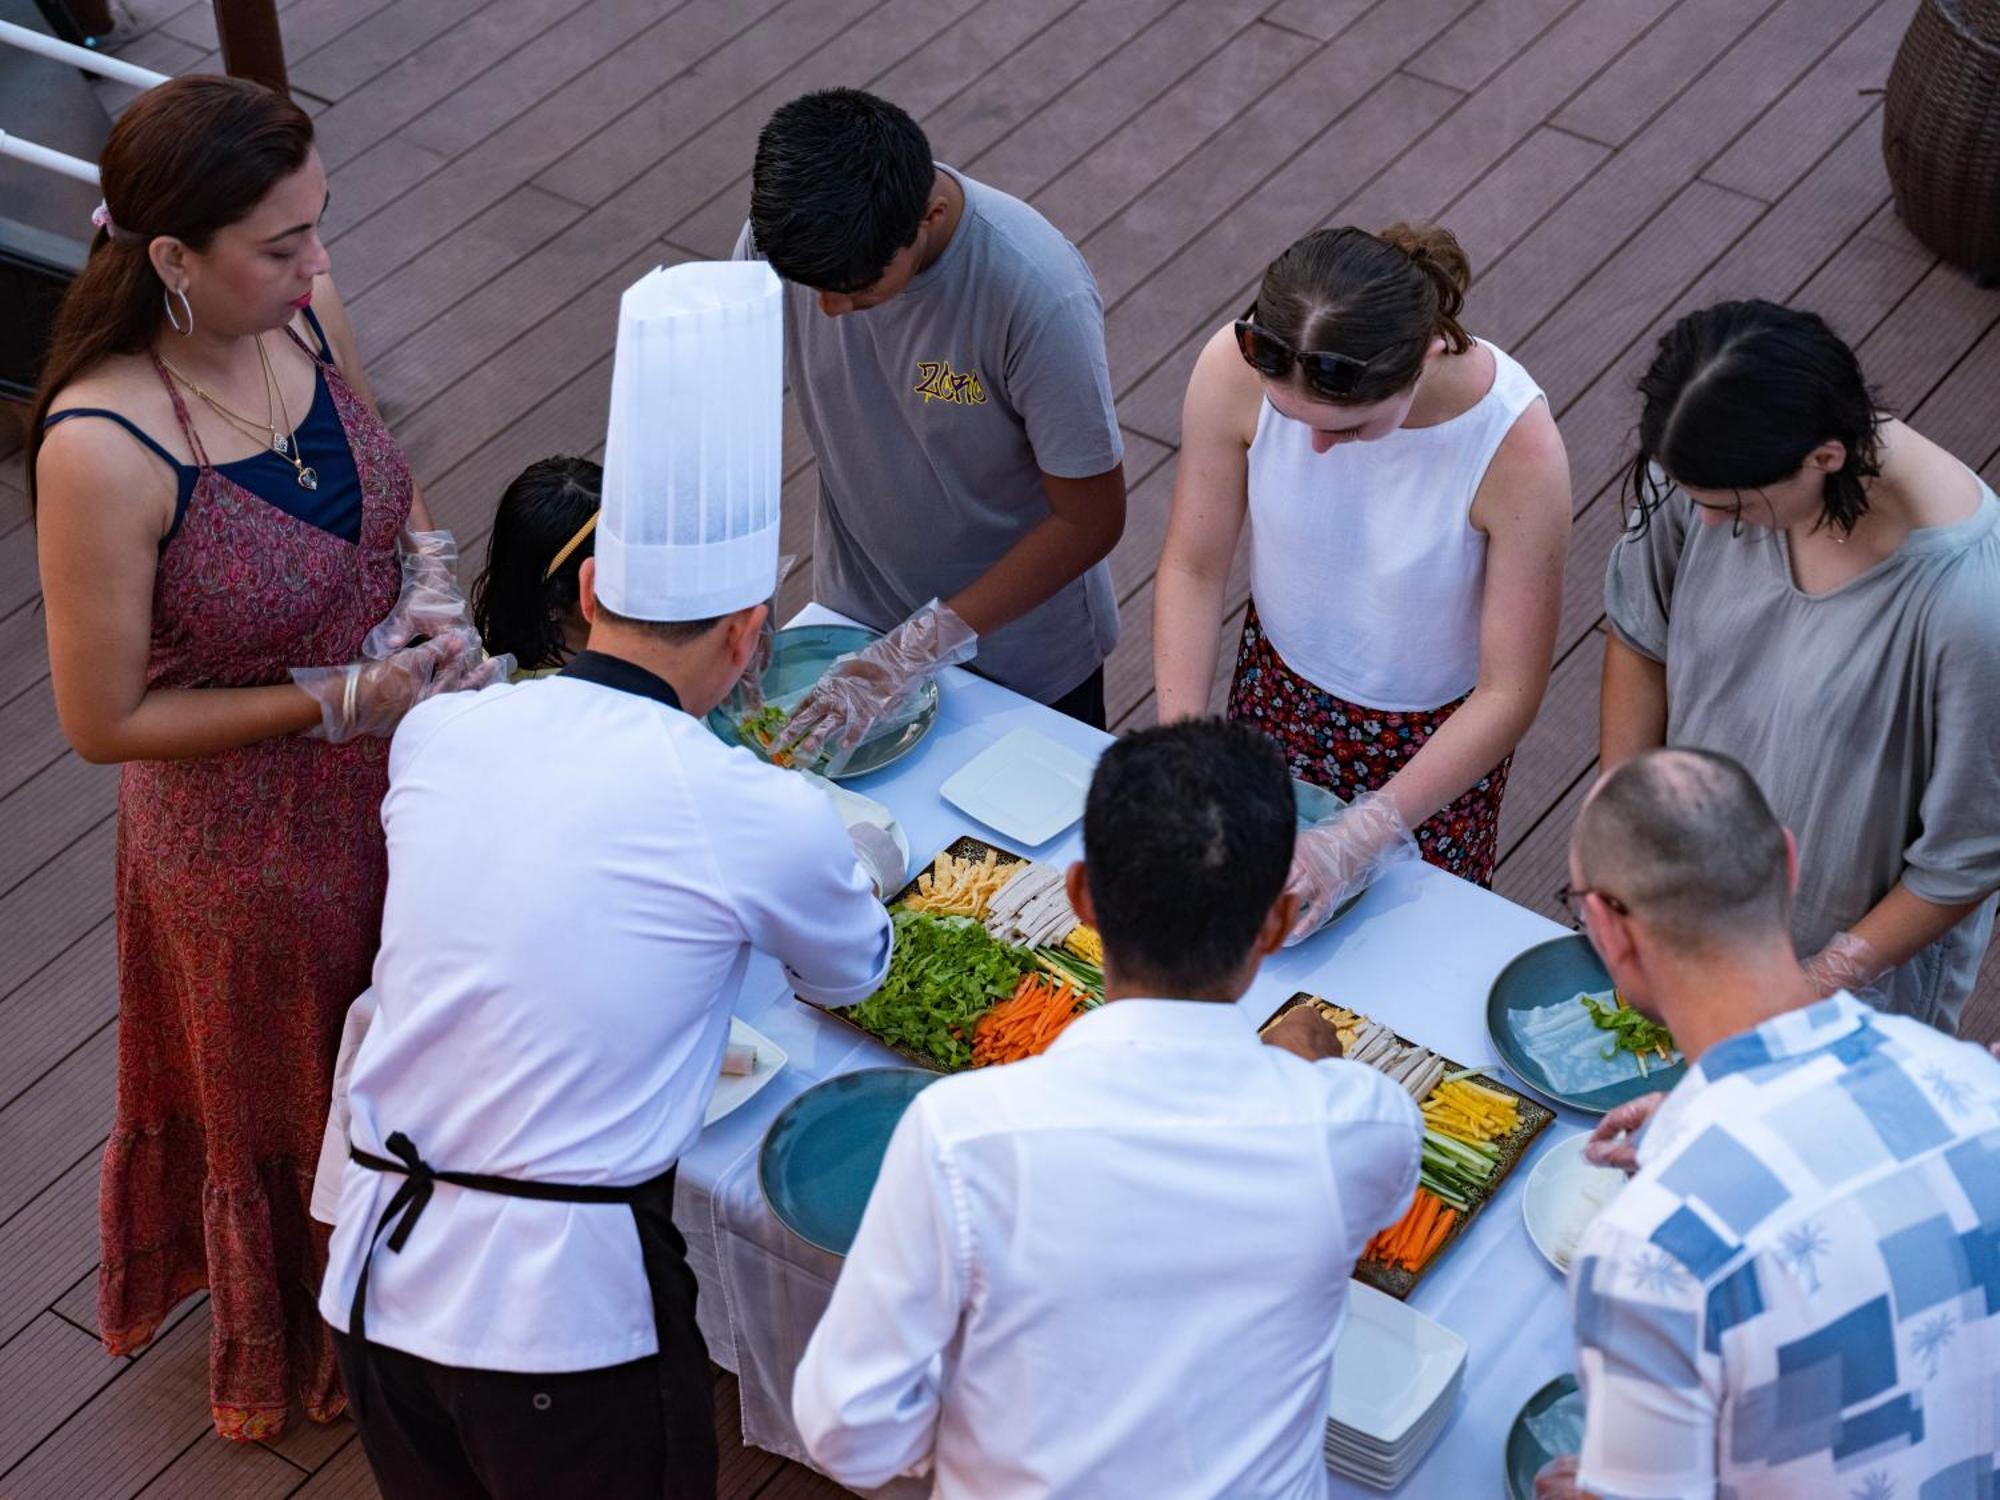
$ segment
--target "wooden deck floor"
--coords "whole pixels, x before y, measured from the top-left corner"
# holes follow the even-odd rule
[[[292,0],[282,10],[295,86],[317,116],[333,189],[334,262],[375,384],[440,517],[478,552],[498,490],[529,459],[601,447],[617,292],[655,262],[726,254],[745,208],[754,133],[775,104],[816,85],[863,84],[912,108],[945,159],[1036,204],[1084,248],[1103,288],[1134,505],[1114,564],[1126,625],[1108,689],[1121,725],[1150,718],[1150,608],[1185,380],[1200,338],[1245,302],[1264,260],[1313,225],[1437,215],[1457,229],[1480,270],[1470,323],[1519,356],[1549,392],[1572,454],[1577,520],[1555,684],[1512,775],[1498,887],[1547,910],[1569,825],[1593,767],[1603,560],[1619,520],[1612,480],[1634,412],[1630,384],[1658,331],[1677,311],[1728,295],[1764,295],[1818,308],[1853,342],[1893,408],[2000,481],[2000,300],[1928,255],[1895,222],[1879,151],[1879,90],[1914,0]],[[235,1451],[205,1437],[205,1306],[135,1360],[107,1358],[93,1338],[96,1162],[111,1110],[115,1011],[111,875],[114,774],[67,753],[51,708],[17,438],[0,435],[0,1498],[373,1496],[350,1426]],[[123,55],[171,73],[216,67],[207,0],[132,0],[139,27]],[[839,1494],[821,1479],[737,1443],[732,1382],[717,1386],[728,1497]],[[810,551],[815,477],[795,424],[786,497],[793,551]],[[2000,964],[1992,956],[1969,1030],[2000,1036]]]

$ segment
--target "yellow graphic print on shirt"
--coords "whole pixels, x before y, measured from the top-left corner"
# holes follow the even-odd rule
[[[946,361],[918,361],[919,382],[913,389],[928,403],[934,399],[962,405],[986,404],[987,395],[975,372],[954,373]]]

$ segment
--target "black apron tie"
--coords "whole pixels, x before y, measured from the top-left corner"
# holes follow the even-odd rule
[[[657,1366],[670,1463],[661,1491],[666,1500],[714,1500],[718,1460],[706,1346],[695,1317],[697,1285],[686,1260],[686,1244],[672,1218],[676,1166],[644,1182],[622,1186],[556,1184],[439,1169],[425,1161],[408,1137],[398,1130],[385,1139],[393,1160],[350,1146],[350,1159],[364,1167],[405,1177],[386,1205],[364,1247],[350,1311],[349,1338],[357,1346],[366,1346],[365,1308],[370,1260],[386,1229],[391,1252],[400,1252],[440,1182],[501,1196],[571,1204],[623,1204],[632,1214],[652,1303],[659,1354]]]
[[[386,1158],[350,1145],[351,1160],[376,1171],[405,1177],[382,1212],[363,1252],[350,1314],[349,1336],[358,1344],[366,1344],[365,1307],[369,1267],[375,1247],[388,1229],[388,1249],[400,1253],[440,1182],[501,1196],[575,1204],[620,1204],[630,1206],[663,1198],[670,1211],[675,1168],[645,1182],[622,1186],[541,1183],[529,1180],[438,1169],[425,1161],[405,1133],[395,1131],[384,1142],[394,1159]]]

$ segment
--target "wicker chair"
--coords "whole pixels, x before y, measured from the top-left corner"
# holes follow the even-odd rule
[[[1883,147],[1898,213],[1911,233],[1944,259],[1971,271],[1981,286],[2000,286],[2000,0],[1922,0],[1893,64],[1885,99]]]

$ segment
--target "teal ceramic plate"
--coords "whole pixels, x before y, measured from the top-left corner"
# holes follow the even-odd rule
[[[1685,1062],[1653,1067],[1647,1074],[1583,1093],[1566,1093],[1554,1087],[1520,1036],[1513,1019],[1515,1013],[1573,1003],[1579,993],[1600,992],[1611,988],[1611,978],[1585,936],[1578,934],[1552,940],[1521,953],[1502,970],[1490,992],[1487,1008],[1488,1033],[1505,1064],[1529,1089],[1553,1102],[1598,1115],[1641,1095],[1674,1087],[1685,1074]]]
[[[1529,1399],[1513,1422],[1506,1439],[1505,1464],[1510,1500],[1533,1500],[1536,1474],[1552,1459],[1561,1455],[1549,1452],[1527,1426],[1529,1420],[1577,1393],[1578,1385],[1574,1375],[1565,1374],[1550,1381]]]
[[[829,1078],[799,1095],[779,1114],[766,1135],[760,1152],[759,1177],[765,1199],[778,1220],[807,1243],[836,1255],[845,1255],[852,1243],[896,1125],[916,1094],[939,1079],[937,1074],[913,1069],[884,1067],[859,1070]]]
[[[773,637],[771,662],[760,679],[766,703],[788,709],[797,705],[839,657],[861,649],[880,638],[878,632],[855,626],[813,625],[780,630]],[[915,713],[888,731],[863,740],[846,767],[833,779],[846,780],[876,771],[908,754],[931,730],[939,713],[940,691],[934,677],[921,688]],[[729,712],[719,707],[706,717],[709,728],[728,744],[743,746],[765,760],[769,757],[755,736],[744,732]]]

